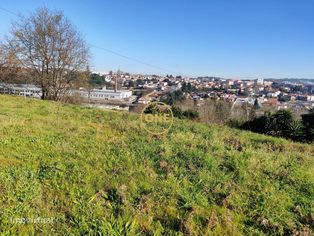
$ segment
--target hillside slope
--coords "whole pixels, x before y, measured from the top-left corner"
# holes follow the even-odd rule
[[[314,147],[219,126],[208,126],[183,120],[175,120],[173,127],[168,134],[158,137],[153,136],[141,129],[138,116],[122,112],[105,111],[55,103],[0,95],[0,231],[6,235],[12,234],[33,235],[142,235],[313,235],[314,228]],[[35,223],[30,221],[37,218],[51,220],[48,222]],[[30,222],[24,224],[20,222],[21,217]]]

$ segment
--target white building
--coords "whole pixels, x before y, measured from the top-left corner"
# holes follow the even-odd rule
[[[235,101],[235,103],[236,105],[245,103],[249,103],[249,104],[253,105],[255,101],[255,99],[250,97],[246,97],[242,98],[243,97],[237,97]]]
[[[279,91],[275,91],[277,92],[271,92],[267,93],[267,97],[274,97],[272,98],[279,96],[281,92]]]
[[[152,100],[153,99],[149,96],[143,96],[145,97],[141,97],[138,101],[139,104],[147,104],[151,102]]]
[[[42,94],[42,89],[34,85],[28,84],[9,84],[1,83],[0,86],[0,93],[7,94],[11,94],[23,96],[40,98]]]
[[[264,83],[264,79],[260,78],[255,80],[254,81],[255,85],[263,85]]]
[[[132,91],[126,90],[109,90],[105,88],[102,89],[94,89],[89,92],[84,90],[72,90],[71,93],[73,94],[77,93],[81,95],[83,97],[98,100],[108,100],[121,101],[132,98]],[[7,94],[13,94],[23,96],[40,98],[42,94],[42,89],[34,85],[23,84],[17,85],[19,84],[10,84],[0,83],[0,93]]]
[[[109,90],[105,88],[103,89],[94,89],[89,92],[84,90],[80,90],[79,92],[82,97],[84,97],[97,100],[109,100],[120,101],[125,100],[131,98],[132,94],[132,91],[128,90]]]

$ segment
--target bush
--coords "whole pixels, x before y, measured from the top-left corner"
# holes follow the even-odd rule
[[[307,141],[312,142],[314,135],[314,113],[307,114],[302,116],[302,122],[293,118],[291,111],[287,110],[281,110],[274,113],[268,113],[260,117],[255,118],[242,124],[238,128],[258,133],[270,135],[278,137],[282,137],[296,141]]]
[[[227,126],[234,128],[241,128],[241,126],[242,126],[244,122],[237,119],[229,119],[226,123]]]
[[[255,118],[252,120],[245,122],[240,128],[247,130],[249,130],[253,132],[259,133],[266,134],[266,133],[268,129],[269,124],[270,126],[270,120],[268,116],[260,116],[262,117]]]
[[[173,105],[172,110],[174,117],[180,118],[180,119],[184,118],[183,115],[183,111],[179,108],[174,106]]]
[[[185,119],[183,118],[187,119],[194,120],[199,118],[199,112],[191,109],[186,109],[188,110],[183,111],[178,107],[172,106],[172,109],[174,117],[180,118],[181,119]]]
[[[314,108],[312,108],[309,113],[310,114],[304,114],[300,117],[302,117],[302,123],[304,128],[304,132],[305,138],[308,142],[313,142],[314,140]]]
[[[194,120],[198,118],[199,118],[199,114],[198,112],[194,110],[189,109],[183,112],[183,116],[189,119]]]

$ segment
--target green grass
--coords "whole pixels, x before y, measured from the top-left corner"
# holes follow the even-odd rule
[[[314,145],[307,145],[214,125],[209,126],[184,120],[175,120],[170,132],[160,137],[151,135],[141,128],[138,115],[121,112],[107,111],[57,103],[0,95],[0,229],[1,235],[294,235],[313,235],[314,228]],[[25,218],[32,219],[37,217],[46,218],[52,217],[53,221],[47,224],[31,223],[23,224],[11,221],[17,218]]]

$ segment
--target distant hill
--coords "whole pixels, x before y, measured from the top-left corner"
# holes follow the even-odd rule
[[[276,79],[272,79],[268,78],[270,79],[264,79],[267,80],[276,80],[289,82],[300,83],[313,83],[314,85],[314,79],[298,78],[286,78]]]
[[[185,120],[175,120],[173,126],[168,134],[159,137],[151,135],[141,128],[138,115],[128,113],[85,108],[78,106],[61,104],[54,102],[20,98],[0,95],[0,232],[4,235],[313,235],[314,228],[314,147],[256,134],[214,125],[209,126]]]

